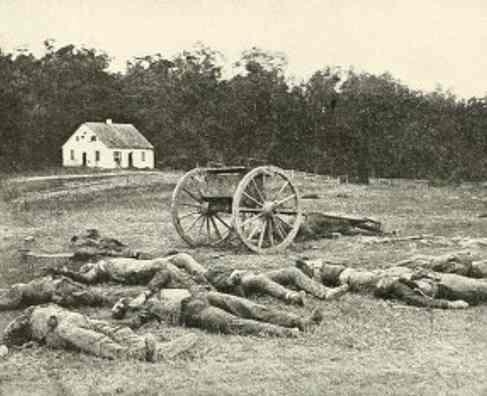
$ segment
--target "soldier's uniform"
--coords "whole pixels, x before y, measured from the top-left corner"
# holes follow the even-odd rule
[[[470,304],[476,304],[487,301],[487,281],[480,279],[475,279],[452,273],[444,273],[412,269],[405,266],[396,266],[380,270],[370,270],[350,268],[344,265],[332,264],[320,259],[316,260],[302,260],[297,263],[298,268],[302,269],[305,273],[312,274],[326,284],[348,284],[351,290],[370,290],[377,296],[384,298],[395,298],[412,305],[439,308],[453,309],[466,308]]]
[[[474,256],[469,252],[461,252],[457,253],[450,253],[437,256],[419,255],[415,255],[409,259],[403,260],[394,265],[403,266],[414,269],[419,268],[444,273],[450,273],[475,278],[487,278],[487,260],[474,260]]]
[[[124,358],[153,361],[163,359],[167,357],[173,357],[174,351],[181,351],[194,345],[195,339],[193,335],[183,337],[167,343],[158,343],[152,336],[146,337],[138,336],[130,328],[122,326],[113,326],[104,321],[93,320],[84,315],[67,310],[55,304],[42,305],[44,306],[30,307],[4,329],[3,340],[6,346],[21,345],[29,341],[34,341],[42,343],[52,348],[73,349],[105,358],[114,359]]]
[[[103,294],[97,291],[91,289],[66,277],[62,277],[45,276],[31,281],[27,283],[22,283],[16,284],[7,289],[0,290],[0,310],[10,310],[28,306],[50,302],[54,302],[63,306],[96,306],[110,303],[109,299]]]
[[[113,238],[101,236],[99,232],[95,229],[89,229],[78,235],[73,236],[70,241],[71,250],[73,251],[75,260],[87,261],[109,256],[114,257],[124,257],[135,258],[139,257],[141,253],[133,250],[123,243]]]
[[[157,273],[159,279],[154,279],[155,284],[159,283],[165,287],[171,287],[171,281],[177,287],[181,287],[181,283],[185,283],[192,284],[192,277],[197,281],[204,281],[204,268],[189,255],[184,253],[179,253],[169,256],[150,260],[146,259],[139,260],[132,258],[119,258],[105,259],[92,263],[87,263],[80,267],[80,271],[73,271],[66,268],[53,269],[53,272],[69,277],[79,282],[89,284],[93,284],[111,281],[119,283],[135,285],[146,285],[153,280]]]
[[[303,318],[294,314],[275,309],[258,304],[244,298],[214,291],[209,291],[204,288],[193,288],[191,292],[186,289],[164,289],[155,294],[149,294],[142,295],[133,300],[122,299],[113,307],[112,312],[115,318],[123,320],[122,323],[135,329],[147,322],[154,319],[175,325],[180,324],[228,334],[246,334],[283,336],[287,337],[296,336],[299,330],[304,330],[312,324],[320,321],[319,312],[315,312],[310,318]]]
[[[178,253],[167,257],[150,260],[138,260],[126,258],[114,258],[84,265],[79,272],[63,269],[56,272],[81,282],[92,284],[104,281],[114,281],[129,284],[147,284],[150,290],[165,288],[188,288],[198,284],[210,284],[218,290],[242,296],[250,295],[257,292],[270,295],[287,302],[300,305],[304,304],[305,291],[320,299],[333,299],[346,292],[346,288],[331,289],[304,276],[302,272],[293,267],[270,271],[260,274],[256,274],[250,271],[240,271],[221,265],[216,265],[207,270],[190,255],[183,253]],[[285,286],[291,286],[302,293],[290,289]]]
[[[359,235],[382,235],[383,231],[380,223],[371,219],[365,218],[356,218],[348,216],[334,216],[319,212],[308,212],[303,215],[303,221],[295,240],[301,241],[325,238],[332,238],[338,235],[346,235],[350,236]]]
[[[328,299],[337,298],[347,291],[347,287],[343,286],[336,288],[329,288],[318,282],[304,275],[301,271],[294,267],[274,270],[258,274],[251,271],[242,271],[224,267],[223,265],[214,266],[205,274],[209,281],[217,290],[243,296],[249,296],[255,293],[267,294],[287,302],[302,305],[304,304],[304,291],[320,299]],[[291,286],[294,290],[289,289],[287,286]],[[301,293],[294,291],[296,290],[301,291]]]

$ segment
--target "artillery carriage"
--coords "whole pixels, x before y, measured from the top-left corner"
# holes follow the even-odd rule
[[[228,167],[195,168],[186,173],[178,182],[172,196],[171,213],[174,226],[182,239],[192,247],[205,246],[218,246],[232,239],[238,239],[251,250],[258,253],[273,253],[285,249],[294,239],[299,229],[302,219],[302,213],[299,194],[288,175],[282,169],[272,166],[262,166],[251,169],[243,166]]]

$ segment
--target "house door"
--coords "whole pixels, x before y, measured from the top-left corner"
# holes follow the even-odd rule
[[[128,167],[131,168],[133,167],[133,154],[131,151],[128,155]]]
[[[82,166],[85,166],[83,167],[87,166],[87,156],[86,152],[83,152],[82,155]]]

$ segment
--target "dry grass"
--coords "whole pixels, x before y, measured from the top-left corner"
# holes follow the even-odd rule
[[[0,394],[119,395],[189,395],[283,395],[364,394],[368,395],[453,394],[487,394],[487,359],[485,330],[487,326],[487,308],[483,306],[452,312],[410,308],[360,295],[347,295],[338,301],[326,303],[313,300],[303,309],[284,306],[269,298],[259,298],[260,301],[307,314],[316,306],[324,307],[325,322],[310,333],[295,340],[212,335],[194,330],[151,325],[144,329],[169,338],[192,331],[200,334],[200,342],[194,351],[173,361],[156,364],[108,361],[72,352],[50,351],[40,347],[16,351],[0,364]],[[18,260],[16,250],[23,237],[34,235],[39,247],[47,251],[65,250],[70,236],[89,227],[119,238],[134,247],[157,255],[169,249],[187,249],[177,236],[170,222],[169,209],[171,191],[179,175],[172,173],[153,176],[114,177],[103,181],[88,180],[76,185],[46,185],[42,190],[28,189],[10,192],[8,204],[0,201],[1,288],[15,281],[25,281],[38,275],[38,270],[29,273]],[[480,186],[430,187],[423,183],[375,184],[371,186],[337,185],[324,178],[297,175],[295,181],[302,191],[319,194],[320,199],[304,202],[308,209],[366,215],[382,221],[388,230],[397,229],[404,235],[424,233],[446,236],[484,236],[487,219],[476,218],[479,213],[485,212],[484,191]],[[453,249],[444,245],[419,241],[390,244],[366,244],[366,238],[354,237],[297,244],[283,254],[263,257],[240,251],[201,249],[191,251],[200,261],[208,265],[215,261],[224,262],[244,268],[267,269],[290,264],[296,255],[323,256],[346,259],[358,266],[382,267],[415,253],[438,253]],[[0,316],[1,330],[18,312],[7,312]],[[91,315],[106,317],[109,313],[99,310],[88,310]]]

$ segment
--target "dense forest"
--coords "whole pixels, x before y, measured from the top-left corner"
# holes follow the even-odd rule
[[[271,163],[283,167],[334,175],[347,174],[365,183],[369,176],[461,180],[480,180],[487,175],[487,104],[485,98],[461,99],[440,88],[430,94],[414,90],[388,74],[376,75],[333,66],[324,66],[304,82],[297,83],[285,77],[286,60],[284,56],[255,48],[244,51],[229,76],[224,76],[222,54],[201,44],[170,58],[158,54],[131,59],[124,72],[111,72],[109,55],[103,51],[70,45],[57,48],[53,40],[45,40],[43,56],[37,57],[27,50],[10,53],[0,49],[0,164],[3,172],[60,165],[60,147],[75,129],[84,121],[103,121],[109,117],[116,122],[131,122],[155,145],[157,166],[187,168],[210,161],[234,164],[250,161]]]

